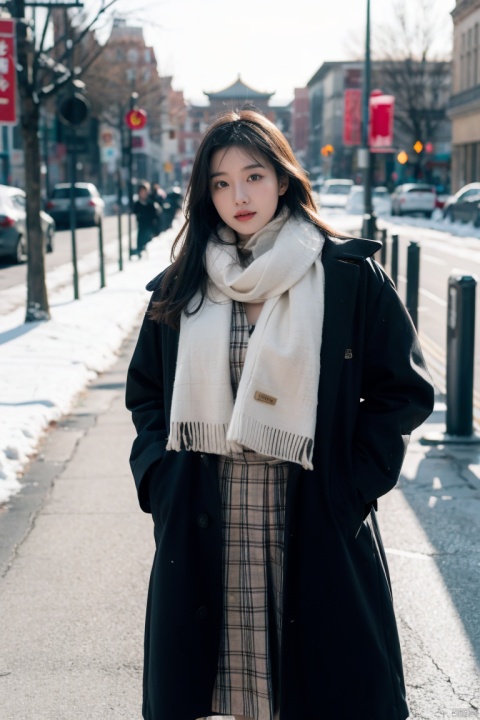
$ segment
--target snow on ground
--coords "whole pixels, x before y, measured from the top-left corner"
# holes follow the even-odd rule
[[[63,287],[50,295],[51,317],[50,322],[24,323],[24,306],[0,315],[0,504],[21,488],[18,478],[36,451],[40,440],[50,425],[69,412],[78,396],[91,380],[114,364],[123,341],[136,325],[146,307],[150,295],[145,289],[146,283],[167,265],[172,241],[180,226],[177,220],[173,228],[152,241],[148,247],[148,257],[124,263],[124,271],[120,273],[114,261],[107,266],[106,287],[99,290],[98,268],[93,267],[90,274],[82,276],[80,280],[80,300],[74,301],[71,281],[72,273],[70,264],[55,270],[56,285]],[[9,303],[16,293],[12,292],[8,296]],[[23,285],[17,292],[25,292]]]
[[[480,228],[475,227],[472,223],[451,222],[443,218],[441,210],[435,210],[431,219],[416,215],[399,216],[383,215],[379,216],[377,224],[378,228],[398,226],[400,232],[400,227],[417,227],[440,232],[445,236],[446,232],[449,236],[470,239],[477,242],[480,238]],[[343,211],[326,208],[323,211],[320,207],[319,213],[321,217],[333,227],[338,230],[346,232],[353,232],[361,236],[363,217],[359,215],[348,214]]]

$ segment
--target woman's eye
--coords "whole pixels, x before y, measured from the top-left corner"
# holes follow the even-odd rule
[[[227,186],[227,182],[221,180],[214,183],[214,189],[220,189]]]
[[[249,178],[250,181],[254,181],[254,182],[260,179],[261,179],[261,175],[257,174],[252,174]]]

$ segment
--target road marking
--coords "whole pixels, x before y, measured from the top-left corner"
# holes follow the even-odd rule
[[[437,257],[429,255],[425,253],[422,254],[422,259],[437,265],[444,266],[447,264],[446,261],[438,259]]]
[[[401,557],[417,559],[422,560],[435,560],[434,557],[426,554],[415,552],[386,547],[385,550],[386,554],[401,556]]]
[[[446,301],[427,290],[420,288],[419,290],[420,294],[422,294],[432,300],[438,304],[443,307],[447,307],[447,301]],[[405,284],[407,282],[407,278],[403,275],[399,275],[398,280]]]
[[[427,297],[443,307],[447,307],[447,301],[444,300],[435,295],[429,291],[424,289],[420,289],[420,293],[426,297]]]

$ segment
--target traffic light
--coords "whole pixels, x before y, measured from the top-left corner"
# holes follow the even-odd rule
[[[89,111],[89,104],[82,94],[75,92],[63,99],[58,108],[59,118],[65,125],[72,126],[79,125],[85,121]]]
[[[321,149],[321,155],[325,157],[327,157],[333,154],[334,152],[334,147],[330,144],[325,144]]]

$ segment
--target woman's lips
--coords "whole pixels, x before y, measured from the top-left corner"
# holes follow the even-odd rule
[[[252,213],[240,214],[235,216],[235,219],[241,221],[246,221],[252,219],[256,213],[254,212],[250,212]]]

